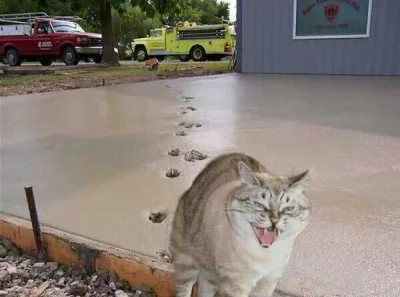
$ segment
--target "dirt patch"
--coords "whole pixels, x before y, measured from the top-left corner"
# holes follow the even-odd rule
[[[89,88],[130,83],[134,83],[157,80],[173,79],[185,77],[190,77],[216,75],[224,73],[224,71],[218,70],[195,68],[196,69],[184,70],[160,70],[157,72],[147,72],[119,75],[103,77],[98,77],[95,72],[88,71],[84,73],[77,74],[76,72],[56,72],[56,75],[49,75],[37,77],[33,76],[24,76],[20,83],[7,85],[5,82],[0,87],[0,96],[5,96],[29,94],[85,88]],[[5,81],[12,78],[8,76],[4,76]],[[15,80],[19,80],[21,77],[11,77]],[[104,69],[98,69],[95,71],[107,71]]]

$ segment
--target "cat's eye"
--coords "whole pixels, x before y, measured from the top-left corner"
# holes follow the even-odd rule
[[[255,206],[256,206],[262,210],[267,211],[268,211],[268,208],[262,204],[257,202],[254,202]]]
[[[264,200],[266,197],[266,195],[264,191],[261,195]]]
[[[287,207],[283,209],[283,212],[289,212],[295,209],[294,208],[292,205],[291,207]]]

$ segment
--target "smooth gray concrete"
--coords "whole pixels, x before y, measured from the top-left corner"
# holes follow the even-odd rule
[[[313,186],[309,193],[314,209],[311,225],[299,238],[287,271],[279,287],[283,296],[400,296],[400,184],[400,78],[238,75],[163,81],[5,98],[1,98],[1,211],[28,218],[23,186],[33,184],[42,222],[75,233],[153,256],[166,247],[169,219],[162,224],[152,224],[147,217],[148,211],[162,209],[173,210],[178,197],[204,165],[206,161],[190,163],[167,154],[168,149],[179,148],[183,151],[195,149],[214,157],[223,152],[242,151],[257,157],[273,171],[284,174],[298,172],[310,167],[315,169]],[[177,123],[184,120],[201,123],[203,127],[187,129],[188,136],[176,137],[175,132],[181,130]],[[163,176],[170,165],[182,171],[182,175],[174,180]],[[181,107],[193,105],[197,110],[181,115]],[[195,97],[187,103],[182,95]]]

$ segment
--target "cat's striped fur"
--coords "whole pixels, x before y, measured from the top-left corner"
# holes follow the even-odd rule
[[[272,296],[275,286],[287,263],[295,239],[307,225],[310,212],[310,204],[304,192],[309,180],[308,171],[293,177],[276,176],[266,170],[262,164],[250,156],[240,153],[232,153],[219,156],[210,162],[195,179],[191,186],[181,197],[177,206],[172,227],[170,248],[175,272],[175,285],[176,297],[189,297],[194,283],[198,280],[199,297],[262,297]]]

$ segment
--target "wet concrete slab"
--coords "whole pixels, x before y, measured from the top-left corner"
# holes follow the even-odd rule
[[[23,186],[33,184],[41,219],[46,224],[81,235],[155,257],[166,247],[170,216],[161,224],[154,224],[147,217],[152,209],[172,212],[179,196],[209,159],[193,162],[186,162],[181,153],[194,149],[213,157],[228,151],[242,151],[257,157],[271,170],[281,174],[297,172],[311,167],[315,170],[313,186],[309,194],[314,206],[312,223],[296,243],[292,259],[279,288],[281,296],[400,296],[400,197],[400,78],[256,75],[228,75],[213,77],[162,81],[14,97],[1,98],[1,211],[28,218]],[[182,172],[179,177],[172,179],[164,177],[170,166]],[[202,126],[186,128],[177,124],[182,121],[198,123]],[[169,156],[167,151],[175,148],[182,150],[179,157]],[[175,134],[182,130],[187,131],[186,137]]]

